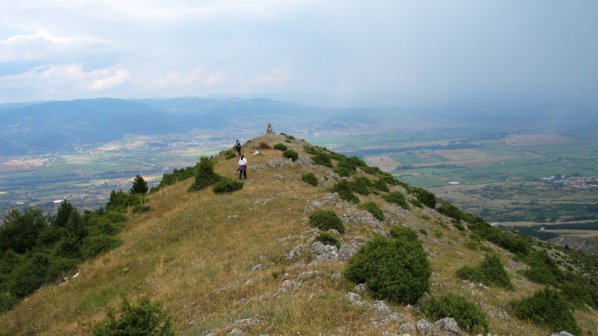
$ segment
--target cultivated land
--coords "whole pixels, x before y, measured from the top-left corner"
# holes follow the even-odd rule
[[[260,321],[243,328],[247,335],[309,335],[352,334],[379,335],[385,332],[397,333],[401,323],[414,322],[423,317],[416,308],[390,304],[391,309],[403,315],[402,322],[378,322],[382,313],[369,304],[376,301],[366,293],[362,293],[366,305],[352,304],[346,297],[347,292],[355,291],[354,285],[343,278],[344,261],[315,263],[309,247],[318,232],[308,225],[308,217],[316,207],[333,209],[345,222],[347,232],[339,237],[343,245],[365,241],[397,224],[414,228],[430,257],[432,272],[430,293],[434,295],[450,292],[460,294],[480,306],[490,319],[490,330],[493,334],[546,335],[548,331],[508,315],[507,301],[529,295],[543,287],[526,279],[518,271],[527,268],[509,252],[483,241],[480,248],[498,253],[513,281],[514,291],[486,287],[460,280],[455,273],[458,268],[480,262],[484,251],[464,247],[471,242],[467,232],[456,229],[448,218],[429,208],[412,206],[407,210],[385,202],[378,195],[360,196],[361,201],[376,201],[388,217],[383,221],[362,222],[349,219],[370,215],[351,203],[339,200],[327,201],[326,194],[335,181],[329,168],[311,164],[300,140],[292,140],[288,145],[299,153],[300,160],[294,164],[282,158],[280,150],[263,150],[263,156],[250,157],[249,177],[242,190],[228,195],[215,195],[210,188],[197,192],[187,192],[194,179],[166,187],[148,197],[149,212],[130,214],[121,237],[123,245],[81,265],[77,277],[59,285],[45,286],[20,303],[11,311],[0,316],[0,335],[87,335],[93,324],[104,318],[109,307],[117,307],[120,295],[133,298],[145,295],[159,302],[171,318],[175,328],[183,335],[203,335],[211,331],[223,336],[235,327],[234,321],[255,317]],[[575,315],[584,332],[598,329],[596,311],[577,309]],[[235,159],[227,160],[220,154],[214,171],[226,177],[235,178]],[[321,183],[316,188],[301,181],[301,175],[312,171]],[[281,135],[269,135],[256,140],[272,144],[286,140]],[[301,244],[307,249],[293,258],[287,258],[290,251]],[[393,189],[412,199],[402,187],[394,185]],[[252,151],[253,142],[244,147],[246,152]],[[555,250],[551,252],[562,257],[561,252]],[[252,270],[259,263],[263,269]]]
[[[598,220],[598,163],[598,137],[588,134],[566,135],[538,133],[503,136],[489,132],[485,139],[467,130],[450,130],[421,132],[409,131],[394,134],[316,139],[317,143],[342,152],[361,156],[373,165],[377,165],[408,183],[429,189],[439,196],[483,217],[490,222],[517,230],[523,221],[527,225],[545,225],[575,223]],[[577,180],[594,177],[594,182],[583,184]],[[549,178],[556,175],[569,177],[567,181]],[[587,226],[587,233],[597,233],[596,228]],[[525,232],[546,239],[556,236],[545,237],[530,231]],[[598,253],[595,248],[584,250],[591,253]],[[573,234],[562,231],[550,230],[559,234]],[[576,232],[572,235],[588,238],[586,234],[580,235]],[[596,240],[595,235],[590,235],[589,239]],[[596,242],[584,246],[597,246]]]

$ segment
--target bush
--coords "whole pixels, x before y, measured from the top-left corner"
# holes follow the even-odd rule
[[[523,272],[524,276],[535,282],[554,286],[558,287],[559,283],[565,278],[558,266],[545,251],[538,251],[529,255],[525,258],[525,262],[531,267]]]
[[[480,282],[488,286],[496,286],[508,289],[512,289],[513,287],[511,281],[498,256],[494,254],[486,254],[481,264],[478,267],[466,266],[458,270],[457,273],[460,278],[476,282]]]
[[[304,151],[309,154],[314,155],[318,154],[319,153],[317,149],[315,147],[311,146],[304,146]]]
[[[342,180],[344,181],[339,181],[332,189],[333,192],[337,192],[338,193],[340,198],[347,201],[355,203],[359,203],[359,198],[354,195],[350,186],[349,182]]]
[[[368,178],[364,177],[356,177],[350,183],[351,190],[360,194],[365,195],[369,195],[369,185],[371,185],[371,182]]]
[[[336,166],[333,170],[340,176],[344,177],[348,177],[356,173],[356,167],[346,160],[343,160],[338,162]]]
[[[399,226],[394,226],[390,229],[389,233],[391,237],[397,239],[401,239],[409,241],[417,241],[418,239],[416,232],[411,229],[407,227]]]
[[[423,302],[421,308],[424,314],[435,320],[447,317],[451,317],[455,319],[460,327],[473,333],[478,333],[482,331],[487,332],[488,330],[488,322],[484,313],[474,304],[468,301],[463,297],[449,293],[440,297],[433,297]]]
[[[0,292],[0,313],[2,313],[8,311],[17,303],[17,299],[9,293],[7,292]]]
[[[388,194],[383,196],[383,199],[388,202],[391,203],[398,205],[402,208],[405,209],[409,209],[409,207],[405,198],[403,194],[399,192],[392,192]]]
[[[215,186],[213,188],[213,192],[216,193],[227,193],[234,192],[234,191],[242,189],[243,185],[244,185],[243,182],[237,181],[232,180],[227,178],[221,178],[219,182],[217,182]]]
[[[318,181],[316,177],[313,173],[307,173],[302,176],[302,179],[304,182],[314,186],[316,186],[318,185]]]
[[[414,188],[410,189],[412,190],[416,197],[419,202],[425,205],[430,208],[434,209],[436,205],[436,198],[434,194],[424,189],[420,188]]]
[[[134,205],[132,209],[133,213],[139,213],[146,212],[150,210],[150,206],[147,205],[137,204],[135,205]]]
[[[369,212],[377,219],[382,221],[385,217],[383,212],[382,210],[376,203],[372,202],[367,202],[363,204],[359,207]]]
[[[175,332],[172,327],[169,319],[158,305],[151,303],[148,298],[143,298],[138,301],[137,305],[132,305],[124,298],[121,303],[120,311],[117,315],[112,311],[108,312],[107,320],[100,323],[93,328],[92,335],[97,336],[119,336],[123,335],[132,336],[174,336]]]
[[[99,235],[87,237],[83,240],[81,248],[81,253],[84,258],[91,258],[95,256],[113,249],[117,247],[121,244],[121,240],[119,238],[108,235],[103,234]]]
[[[581,330],[576,321],[568,305],[559,293],[551,289],[543,289],[532,296],[519,300],[511,301],[510,305],[515,315],[519,318],[525,320],[529,320],[536,324],[549,328],[553,331],[557,332],[565,330],[576,335],[581,335]]]
[[[170,173],[164,173],[162,178],[158,186],[152,188],[151,192],[155,192],[160,189],[168,185],[172,185],[180,181],[182,181],[192,177],[195,175],[195,167],[186,167],[188,168],[175,169]],[[228,160],[231,153],[233,158],[235,157],[235,153],[232,150],[227,152],[226,157]]]
[[[229,160],[237,157],[237,153],[233,150],[228,150],[227,152],[226,150],[225,156],[225,160]]]
[[[345,229],[343,223],[334,211],[328,210],[319,209],[314,212],[309,218],[309,222],[311,226],[318,228],[325,231],[333,229],[337,230],[340,233],[344,233]]]
[[[272,147],[265,142],[264,143],[263,141],[258,144],[257,149],[266,150],[272,149]],[[286,145],[285,148],[286,150]]]
[[[321,242],[326,245],[332,245],[338,247],[336,248],[340,248],[340,243],[338,239],[331,234],[327,232],[320,232],[316,240]]]
[[[465,229],[465,228],[461,221],[456,219],[451,220],[451,221],[454,227],[458,229],[460,231],[464,231]]]
[[[329,156],[327,154],[323,153],[318,153],[312,156],[312,160],[314,164],[320,165],[332,168],[332,166],[333,166]]]
[[[284,151],[285,151],[289,148],[287,146],[281,143],[276,143],[273,148],[277,150]]]
[[[372,187],[380,191],[387,192],[389,192],[390,191],[386,183],[381,179],[379,179],[374,182],[373,181]]]
[[[410,241],[403,238],[397,239],[382,237],[377,237],[367,243],[348,261],[345,271],[345,278],[356,283],[365,283],[376,299],[387,299],[395,303],[412,304],[418,301],[429,288],[430,266],[423,248],[418,240]]]
[[[298,153],[295,151],[291,149],[288,149],[283,152],[283,156],[287,158],[292,159],[292,161],[296,161],[298,158]]]
[[[222,178],[213,171],[214,164],[213,160],[212,160],[207,157],[201,157],[200,161],[197,168],[197,172],[194,184],[190,187],[190,191],[195,191],[203,189],[216,183]]]

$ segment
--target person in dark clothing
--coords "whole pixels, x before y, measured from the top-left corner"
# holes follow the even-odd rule
[[[235,144],[234,147],[234,148],[237,153],[237,155],[241,155],[241,147],[242,149],[240,141],[237,139]]]
[[[238,163],[239,165],[239,179],[242,179],[243,176],[246,180],[247,178],[247,164],[248,162],[244,155],[241,155],[241,156]]]

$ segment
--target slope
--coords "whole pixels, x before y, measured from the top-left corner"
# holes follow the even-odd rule
[[[77,274],[64,284],[43,287],[0,318],[0,335],[88,335],[94,324],[105,317],[108,308],[117,306],[121,296],[132,298],[147,296],[160,303],[181,335],[227,334],[237,328],[246,334],[296,335],[301,334],[359,334],[374,335],[399,332],[402,325],[425,317],[416,307],[377,302],[368,292],[361,292],[362,301],[347,293],[359,291],[342,274],[347,260],[359,247],[377,234],[386,234],[391,226],[400,225],[414,229],[428,254],[432,269],[429,293],[436,295],[450,292],[462,295],[482,308],[489,318],[491,333],[522,335],[546,335],[548,330],[517,319],[509,313],[508,300],[530,295],[544,286],[528,281],[519,271],[528,267],[512,254],[485,241],[478,242],[471,239],[469,230],[462,230],[446,216],[433,209],[414,206],[415,198],[401,185],[389,186],[412,202],[408,209],[384,201],[381,194],[357,195],[362,202],[375,201],[383,210],[386,218],[381,222],[354,203],[342,200],[330,190],[341,178],[328,167],[315,164],[305,150],[306,142],[282,135],[272,134],[253,139],[243,146],[247,155],[257,148],[282,143],[298,152],[300,158],[294,162],[283,158],[279,150],[261,148],[262,156],[248,156],[250,168],[243,189],[230,194],[214,194],[210,188],[195,192],[187,192],[194,179],[161,188],[147,199],[151,210],[143,213],[129,213],[129,219],[121,236],[122,246],[82,265]],[[509,291],[460,280],[454,273],[463,266],[479,264],[485,251],[493,251],[504,260],[515,290]],[[318,208],[333,209],[346,225],[346,233],[337,236],[341,241],[341,250],[325,249],[313,242],[319,232],[308,224],[308,217]],[[235,178],[236,159],[226,159],[227,152],[218,155],[215,171],[222,176]],[[583,330],[598,330],[596,311],[576,310],[576,317]],[[315,187],[302,181],[302,174],[313,172],[320,182]],[[374,177],[358,169],[358,175]]]

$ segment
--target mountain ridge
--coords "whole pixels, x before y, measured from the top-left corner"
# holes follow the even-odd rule
[[[0,318],[0,333],[52,335],[89,333],[94,323],[103,318],[108,308],[116,305],[119,296],[137,297],[146,295],[160,302],[181,335],[228,334],[237,328],[246,334],[365,334],[400,333],[402,325],[414,324],[425,316],[417,308],[392,302],[377,301],[375,296],[343,278],[345,262],[371,239],[379,235],[387,236],[390,228],[397,226],[411,228],[422,243],[431,263],[430,294],[457,293],[478,304],[490,319],[490,331],[495,334],[546,335],[548,330],[514,318],[508,306],[508,300],[532,294],[544,286],[527,280],[520,272],[528,267],[512,253],[484,240],[471,240],[473,226],[465,220],[457,222],[436,209],[417,205],[418,197],[404,184],[389,185],[390,191],[400,193],[406,199],[408,209],[384,200],[385,192],[354,195],[362,202],[370,201],[379,203],[386,217],[381,221],[354,203],[343,200],[339,194],[331,191],[338,182],[353,180],[339,176],[340,157],[285,134],[269,134],[248,141],[242,148],[249,159],[248,177],[241,190],[228,194],[214,194],[210,188],[189,193],[193,178],[162,187],[148,197],[149,212],[129,213],[129,219],[122,234],[122,246],[81,265],[76,277],[61,285],[43,287]],[[482,260],[483,251],[493,251],[502,259],[515,287],[513,292],[459,279],[454,272],[461,267],[476,264]],[[346,234],[333,233],[341,242],[341,249],[324,248],[315,241],[319,231],[309,225],[309,216],[320,207],[337,213],[346,227]],[[228,179],[236,179],[236,161],[228,150],[215,157],[214,172]],[[577,310],[576,316],[583,330],[596,330],[596,313],[591,307],[589,311]],[[284,158],[282,152],[271,148],[280,143],[299,153],[297,161]],[[355,176],[381,178],[385,175],[363,166],[357,166]],[[319,153],[330,153],[334,167],[319,165],[313,157]],[[318,177],[318,186],[313,186],[302,181],[302,175],[312,173]],[[480,244],[474,249],[466,246]],[[258,150],[262,155],[252,156]]]

